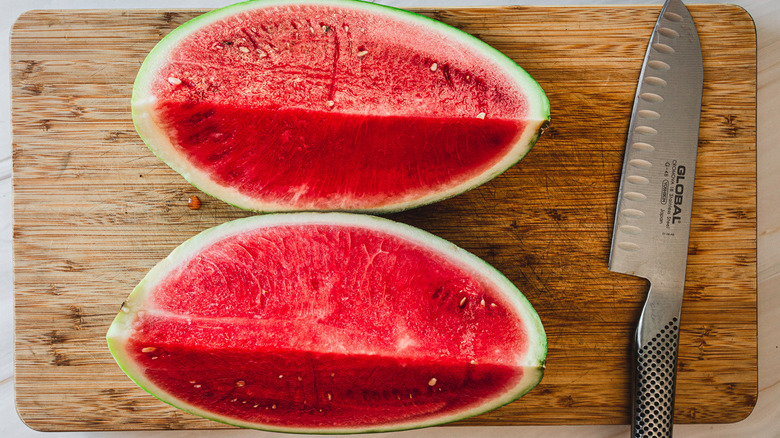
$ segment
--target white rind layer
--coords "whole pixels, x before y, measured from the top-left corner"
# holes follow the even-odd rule
[[[352,0],[252,0],[219,9],[195,18],[175,29],[158,43],[141,66],[134,85],[131,103],[133,120],[137,131],[152,152],[180,174],[190,183],[204,192],[239,208],[260,212],[319,210],[319,207],[275,203],[248,197],[234,188],[223,185],[213,180],[209,173],[192,165],[176,148],[155,116],[155,104],[157,99],[150,90],[152,80],[168,58],[168,53],[194,31],[228,16],[251,9],[291,4],[299,5],[316,4],[335,6],[342,8],[366,11],[427,28],[455,40],[492,60],[496,66],[523,89],[528,100],[529,110],[524,131],[519,135],[509,153],[481,174],[445,190],[433,192],[423,196],[368,208],[338,207],[327,209],[373,212],[377,213],[401,211],[452,197],[474,188],[496,177],[524,158],[536,142],[541,130],[550,117],[549,102],[544,92],[535,80],[512,60],[486,43],[464,32],[436,20],[396,8]]]
[[[132,292],[108,330],[107,339],[110,351],[124,372],[141,387],[162,401],[185,411],[216,421],[242,427],[283,432],[310,433],[352,433],[377,432],[418,428],[447,423],[480,414],[500,407],[522,396],[535,387],[542,378],[547,350],[546,334],[536,311],[522,293],[502,274],[483,260],[447,241],[417,228],[387,219],[367,215],[344,213],[290,213],[256,216],[235,220],[204,231],[183,243],[154,267],[150,271]],[[146,299],[160,281],[166,278],[170,272],[184,265],[200,251],[224,238],[260,228],[302,224],[358,227],[393,235],[427,248],[464,268],[468,268],[480,277],[497,286],[497,290],[503,293],[506,303],[511,304],[525,324],[525,329],[530,343],[526,354],[516,365],[525,368],[523,377],[514,388],[509,388],[500,396],[483,405],[451,414],[422,421],[399,423],[354,429],[345,428],[341,429],[292,428],[245,422],[234,418],[217,415],[177,399],[146,378],[143,371],[127,354],[125,346],[132,331],[132,324],[138,313],[144,310]]]

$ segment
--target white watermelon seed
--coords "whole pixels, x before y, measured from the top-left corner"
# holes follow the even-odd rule
[[[200,384],[199,384],[192,385],[196,388],[200,388],[203,386]]]
[[[242,387],[245,386],[245,382],[241,380],[240,380],[236,382],[236,386],[238,387]]]
[[[260,404],[257,404],[253,405],[253,408],[257,408],[259,405]]]
[[[197,382],[194,380],[190,380],[189,382],[190,384],[194,384]]]
[[[478,362],[476,360],[472,360],[471,359],[470,364],[474,365]]]
[[[358,58],[359,57],[362,57],[368,54],[368,51],[366,50],[364,50],[357,53]]]
[[[329,101],[326,101],[326,106],[331,107],[333,107],[335,104],[335,102],[331,100],[327,100]]]
[[[156,351],[156,347],[144,347],[141,351],[144,353],[150,353]]]
[[[437,379],[435,378],[431,378],[428,383],[428,385],[432,387],[436,385],[437,383]]]
[[[486,305],[486,303],[483,297],[480,302],[481,306],[485,307]]]
[[[297,381],[302,381],[302,377],[300,376],[299,375],[297,379],[299,380]]]
[[[431,65],[430,70],[435,72],[436,71],[438,67],[437,62],[436,64],[435,62]]]
[[[240,49],[239,50],[243,53],[249,53],[250,50],[246,47],[242,46],[238,48]]]
[[[243,403],[241,404],[245,404],[248,402],[245,400],[241,402]]]
[[[332,394],[330,393],[325,394],[327,395],[327,398],[329,401],[332,400]]]
[[[463,308],[467,301],[467,297],[463,297],[460,301],[459,303],[459,307]]]
[[[283,377],[283,375],[281,374],[277,377],[280,379],[284,378]]]
[[[178,78],[172,76],[168,78],[168,82],[173,85],[179,85],[183,82]]]
[[[497,305],[496,303],[491,303],[491,304],[490,306],[494,308],[498,306]]]
[[[271,407],[271,409],[276,409],[277,407],[276,403],[275,405],[274,403]]]
[[[150,359],[154,360],[159,359],[157,358],[159,357],[155,356]]]
[[[229,401],[233,402],[236,402],[237,400],[237,398],[232,399]]]
[[[480,112],[476,117],[480,119],[485,119],[486,114],[484,112]]]

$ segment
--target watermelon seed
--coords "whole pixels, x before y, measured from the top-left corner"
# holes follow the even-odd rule
[[[242,46],[238,48],[240,49],[239,50],[243,53],[248,53],[251,51],[246,47]]]
[[[237,387],[241,387],[245,386],[245,382],[241,380],[239,381],[237,381],[236,384]]]
[[[431,378],[428,383],[428,385],[432,387],[436,385],[437,381],[437,379],[435,378]]]
[[[434,72],[436,71],[438,67],[437,62],[436,64],[435,62],[431,65],[430,70]]]
[[[158,358],[159,357],[155,356],[150,359],[154,360],[157,360]]]
[[[257,404],[253,405],[253,408],[257,408],[259,405],[260,404]]]
[[[368,54],[368,52],[367,50],[363,50],[357,53],[357,57],[362,57]]]
[[[271,409],[276,409],[277,407],[276,403],[275,405],[274,403],[271,407]]]
[[[283,377],[283,375],[281,374],[277,377],[280,379],[284,378]]]
[[[168,78],[168,82],[173,85],[179,85],[182,83],[181,79],[172,76]]]
[[[236,402],[237,400],[237,398],[232,399],[229,401],[233,402]]]
[[[498,306],[497,305],[496,303],[491,303],[490,306],[494,308]]]
[[[331,100],[327,100],[329,101],[326,101],[326,106],[331,107],[333,107],[335,104],[335,102]]]
[[[461,308],[465,305],[467,301],[467,297],[463,297],[460,301],[459,303],[459,307]]]
[[[486,305],[486,303],[483,297],[480,302],[481,306],[485,307]]]
[[[470,364],[474,365],[478,362],[476,360],[472,360],[471,359]]]
[[[241,402],[243,403],[241,404],[245,404],[248,402],[245,400]]]
[[[192,385],[196,388],[200,388],[203,386],[200,384],[199,384]]]
[[[345,32],[349,32],[349,26],[347,25],[343,25],[343,28]]]
[[[197,196],[190,196],[188,200],[188,207],[193,210],[196,210],[200,208],[202,204],[200,200]]]
[[[144,347],[141,351],[144,353],[150,353],[156,351],[156,347]]]
[[[189,382],[190,384],[194,384],[197,382],[194,380],[190,380]]]
[[[480,112],[476,117],[480,119],[485,119],[486,114],[484,112]]]
[[[302,377],[300,376],[299,375],[297,379],[299,380],[297,381],[302,381]]]
[[[330,400],[328,401],[332,400],[332,395],[331,393],[327,393],[326,395],[328,400]]]

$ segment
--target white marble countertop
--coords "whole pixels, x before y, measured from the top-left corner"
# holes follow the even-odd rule
[[[780,189],[780,131],[772,127],[780,121],[780,0],[693,1],[686,3],[731,3],[740,5],[750,13],[756,24],[758,43],[758,141],[757,149],[758,187],[758,305],[759,395],[754,411],[746,420],[733,424],[677,425],[674,429],[676,437],[780,437],[780,290]],[[9,35],[14,19],[28,9],[93,8],[210,8],[229,4],[233,1],[197,0],[138,0],[131,2],[104,0],[0,0],[0,27],[2,31],[0,47],[0,120],[0,437],[19,438],[38,436],[143,438],[160,437],[272,437],[280,434],[240,430],[223,431],[44,433],[31,430],[22,423],[15,410],[13,382],[13,302],[11,143],[9,52]],[[629,436],[629,426],[614,426],[475,427],[444,427],[386,434],[394,436],[437,438],[481,437],[575,437],[580,438]],[[661,0],[531,0],[524,1],[478,0],[379,0],[385,4],[402,7],[446,5],[451,6],[522,4],[542,5],[661,4]]]

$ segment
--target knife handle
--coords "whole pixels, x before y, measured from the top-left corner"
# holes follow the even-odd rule
[[[673,417],[679,331],[680,312],[682,301],[682,290],[677,293],[659,293],[651,287],[637,329],[634,352],[632,438],[672,438]]]

